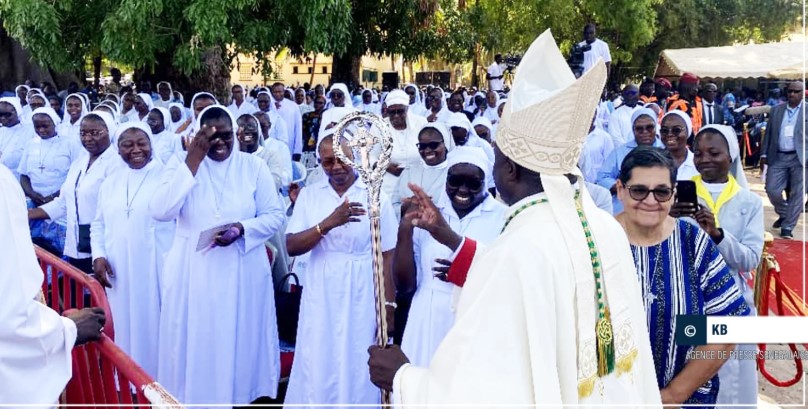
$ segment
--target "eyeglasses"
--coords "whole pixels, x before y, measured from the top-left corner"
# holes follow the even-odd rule
[[[210,137],[209,140],[212,141],[216,139],[220,139],[223,141],[228,141],[232,139],[233,137],[233,132],[231,131],[229,132],[217,132]]]
[[[340,92],[332,92],[330,96],[332,100],[333,99],[339,99],[344,98],[344,94]]]
[[[107,132],[102,130],[94,131],[86,131],[80,130],[79,135],[80,133],[80,137],[93,137],[93,138],[101,136],[106,134]]]
[[[425,149],[435,150],[439,148],[443,143],[442,141],[432,141],[434,142],[422,143],[418,143],[416,144],[419,150],[427,150]]]
[[[0,112],[0,118],[9,118],[13,116],[15,114],[11,112]]]
[[[685,128],[678,126],[674,126],[676,127],[661,127],[660,130],[660,134],[663,135],[668,135],[666,134],[674,135],[678,135],[682,133],[685,129]]]
[[[476,178],[459,175],[449,175],[447,178],[447,185],[454,188],[459,188],[465,185],[469,190],[474,191],[481,189],[483,181],[477,178]]]
[[[391,116],[395,116],[402,115],[406,114],[407,110],[406,108],[394,109],[389,109],[388,107],[387,113]]]
[[[626,188],[629,192],[630,197],[634,200],[638,201],[642,201],[646,199],[650,193],[653,193],[655,199],[661,203],[669,201],[673,195],[673,188],[663,187],[650,189],[646,186],[640,185],[633,185],[631,186],[626,186]]]
[[[656,126],[652,124],[651,125],[641,126],[634,126],[634,131],[635,133],[646,132],[652,132],[655,130]]]
[[[802,91],[803,90],[788,89],[786,92],[790,94],[793,93],[801,93]]]

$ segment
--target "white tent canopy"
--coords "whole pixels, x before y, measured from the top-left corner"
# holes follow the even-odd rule
[[[654,77],[679,77],[685,72],[690,72],[702,78],[801,78],[804,73],[803,65],[805,61],[806,43],[801,41],[703,48],[675,49],[665,50],[661,53]]]

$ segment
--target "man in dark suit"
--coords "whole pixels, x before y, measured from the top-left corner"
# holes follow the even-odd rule
[[[768,124],[767,136],[763,143],[761,151],[761,166],[767,163],[768,167],[765,184],[766,192],[779,217],[772,227],[776,228],[781,227],[781,238],[792,238],[794,229],[800,215],[803,211],[805,191],[804,179],[806,148],[806,137],[804,133],[806,128],[806,120],[803,110],[804,84],[800,81],[794,81],[788,85],[786,90],[788,103],[773,107]],[[789,185],[788,200],[783,198],[783,193]]]
[[[702,97],[703,111],[703,125],[716,124],[722,125],[725,124],[723,108],[720,103],[716,100],[718,89],[717,85],[711,82],[705,85]]]

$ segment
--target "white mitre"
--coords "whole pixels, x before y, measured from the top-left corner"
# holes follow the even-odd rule
[[[542,185],[555,220],[560,227],[576,283],[576,305],[579,363],[588,361],[587,357],[604,356],[601,376],[608,374],[614,364],[614,347],[611,337],[605,337],[600,345],[604,352],[596,352],[596,326],[599,318],[610,328],[608,293],[606,288],[596,243],[597,236],[592,236],[586,214],[602,217],[586,191],[577,164],[606,79],[606,69],[603,61],[599,60],[592,69],[576,80],[553,39],[551,32],[547,30],[535,40],[522,59],[497,131],[496,145],[503,154],[523,167],[539,173]],[[578,177],[577,189],[580,196],[576,198],[576,189],[565,175],[570,174]],[[593,288],[593,280],[603,288],[603,292],[587,290]],[[587,236],[593,239],[591,250]]]

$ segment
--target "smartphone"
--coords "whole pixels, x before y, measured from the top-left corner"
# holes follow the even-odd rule
[[[676,203],[688,203],[692,204],[696,207],[698,207],[698,200],[696,190],[696,185],[694,181],[684,180],[686,181],[678,181],[676,185]]]

